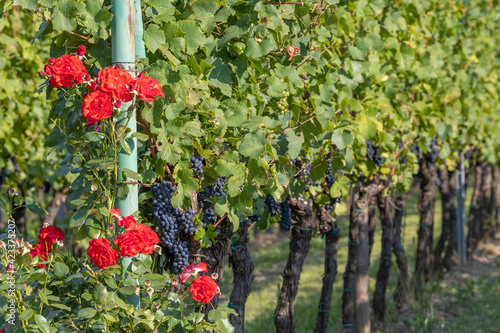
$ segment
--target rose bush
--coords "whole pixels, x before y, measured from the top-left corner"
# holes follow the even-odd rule
[[[52,59],[40,75],[46,78],[45,87],[58,87],[59,106],[53,109],[53,116],[58,132],[68,139],[62,145],[70,155],[60,164],[64,167],[58,173],[71,172],[80,174],[74,181],[68,199],[71,208],[77,210],[70,220],[70,229],[77,240],[89,240],[86,254],[81,258],[74,257],[69,244],[64,243],[66,236],[62,230],[54,226],[43,226],[37,236],[39,243],[33,245],[23,240],[15,242],[15,259],[9,258],[7,246],[0,249],[0,284],[15,280],[15,291],[11,294],[5,289],[0,289],[0,295],[15,302],[17,314],[12,322],[0,321],[0,328],[6,323],[13,332],[40,332],[73,331],[76,327],[81,331],[126,332],[170,332],[176,330],[199,332],[229,330],[230,326],[227,320],[221,320],[221,312],[234,313],[224,307],[211,311],[210,318],[220,318],[215,321],[207,321],[198,310],[200,304],[192,300],[190,289],[181,284],[177,284],[173,274],[159,265],[158,255],[161,250],[156,230],[143,215],[121,217],[120,210],[113,207],[117,199],[122,199],[126,186],[122,183],[128,175],[127,170],[119,170],[117,152],[130,149],[127,129],[128,114],[119,109],[122,102],[131,102],[146,107],[139,99],[150,101],[155,96],[164,96],[161,87],[157,81],[142,74],[138,83],[128,73],[117,68],[106,67],[92,77],[83,64],[86,50],[83,46],[77,48],[76,53]],[[23,207],[24,198],[14,194],[7,198],[0,195],[0,207],[12,220],[12,211]],[[135,308],[126,300],[130,297],[135,297]],[[63,246],[68,247],[68,251],[60,251]],[[44,209],[30,207],[36,212]],[[87,126],[99,123],[94,129]],[[125,260],[131,263],[124,266]]]

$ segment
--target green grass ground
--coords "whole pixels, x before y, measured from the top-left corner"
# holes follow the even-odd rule
[[[477,282],[469,281],[462,282],[458,277],[449,284],[436,282],[428,285],[423,300],[418,304],[411,304],[407,313],[398,314],[392,299],[397,280],[397,270],[393,259],[390,283],[387,294],[388,306],[386,324],[377,328],[377,332],[500,332],[500,290],[500,274],[498,268]],[[269,246],[259,248],[251,253],[256,266],[254,272],[256,276],[246,306],[246,321],[245,332],[275,332],[273,317],[281,281],[281,274],[285,266],[289,249],[288,237],[278,237],[278,241]],[[297,333],[313,332],[315,326],[324,269],[324,244],[321,238],[312,238],[311,247],[300,280],[300,286],[295,302],[295,315],[294,322]],[[343,275],[347,259],[348,217],[341,217],[339,221],[342,236],[339,242],[338,262],[339,266],[332,299],[333,303],[329,321],[329,332],[339,332],[342,326],[341,317],[341,295],[343,287]],[[418,226],[417,194],[413,194],[409,199],[402,238],[402,243],[412,269],[414,265]],[[380,260],[380,246],[381,230],[378,224],[371,256],[370,275],[370,291],[372,295],[375,287],[375,279]],[[228,266],[224,274],[221,304],[227,303],[232,287],[232,272]],[[436,225],[434,233],[435,243],[441,232],[441,204],[436,201]],[[449,309],[449,314],[441,310],[443,301]]]

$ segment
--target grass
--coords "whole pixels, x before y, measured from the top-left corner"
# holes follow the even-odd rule
[[[393,260],[390,282],[387,292],[388,309],[386,319],[387,325],[380,328],[379,332],[397,332],[390,324],[403,321],[407,328],[411,327],[411,332],[500,332],[500,320],[494,309],[500,309],[500,292],[494,288],[500,287],[500,274],[474,282],[467,282],[458,286],[444,286],[436,281],[427,285],[421,302],[412,306],[413,313],[402,318],[398,313],[392,299],[397,280],[397,268]],[[252,291],[246,303],[246,315],[245,332],[275,332],[273,317],[281,281],[281,274],[286,264],[289,250],[288,237],[268,247],[259,249],[251,254],[254,261],[256,278],[252,286]],[[324,245],[320,237],[312,239],[310,248],[300,280],[300,285],[295,302],[295,315],[294,322],[297,333],[313,332],[315,326],[322,283],[322,275],[324,271]],[[338,263],[338,271],[335,282],[329,321],[329,332],[338,332],[342,329],[341,310],[341,296],[343,288],[343,275],[346,265],[348,248],[347,244],[348,218],[342,217],[338,219],[342,235],[339,242]],[[414,268],[418,226],[419,224],[417,206],[418,194],[414,193],[409,197],[402,238],[402,246],[405,248],[412,272]],[[381,227],[377,225],[374,247],[371,254],[370,277],[370,292],[372,296],[375,288],[375,280],[380,261]],[[222,288],[221,304],[227,303],[232,287],[232,270],[226,266]],[[455,316],[447,317],[444,323],[440,312],[433,308],[445,299],[450,299],[448,306],[457,311]],[[437,199],[435,215],[434,243],[436,243],[441,233],[441,204]],[[488,320],[480,319],[487,314]]]

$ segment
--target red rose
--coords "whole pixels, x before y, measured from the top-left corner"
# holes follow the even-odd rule
[[[111,248],[108,240],[104,238],[99,238],[97,239],[92,239],[89,243],[89,247],[87,251],[88,256],[89,256],[94,264],[100,269],[108,267],[116,264],[116,260],[119,258],[117,251]]]
[[[110,94],[111,94],[114,100],[120,100],[124,102],[128,102],[132,100],[134,96],[129,90],[129,86],[134,85],[134,80],[128,72],[114,68],[108,67],[98,72],[97,77],[99,81],[101,90]]]
[[[126,229],[130,229],[129,228],[131,224],[135,224],[136,222],[135,218],[131,215],[127,217],[122,217],[122,218],[117,220],[118,227],[119,226],[125,226]]]
[[[193,300],[205,303],[209,303],[215,295],[217,291],[217,284],[208,276],[200,276],[194,280],[191,284],[190,290],[192,294]]]
[[[49,226],[45,227],[41,227],[38,237],[40,244],[46,249],[48,253],[51,253],[52,251],[53,244],[58,241],[63,241],[64,239],[64,232],[60,229],[54,226]]]
[[[144,72],[141,72],[139,76],[136,81],[137,87],[136,89],[138,94],[138,98],[145,101],[154,101],[155,96],[160,97],[164,97],[164,92],[163,94],[162,88],[157,80],[150,77],[144,76]]]
[[[49,84],[54,87],[72,87],[75,83],[79,84],[83,82],[84,77],[88,74],[84,66],[82,61],[77,57],[66,54],[56,59],[49,59],[51,66],[45,66],[45,73],[52,76],[50,76]]]
[[[124,257],[132,257],[136,255],[143,250],[144,246],[144,242],[142,236],[140,232],[136,230],[132,230],[122,234],[118,238],[114,240],[114,244],[120,247],[119,250],[120,255]]]
[[[85,96],[83,104],[82,109],[83,116],[88,120],[88,125],[92,124],[102,119],[106,119],[111,117],[112,113],[113,107],[112,101],[110,95],[101,91],[97,90]]]
[[[46,261],[48,258],[48,256],[44,245],[40,244],[35,244],[35,248],[30,250],[30,254],[32,257],[33,258],[37,256],[40,256],[42,260],[42,261]],[[41,268],[45,267],[45,264],[41,264],[36,266],[38,267],[36,268]]]
[[[76,54],[79,56],[84,56],[86,52],[86,47],[83,45],[79,45],[77,49]]]
[[[128,227],[127,227],[129,231],[136,230],[142,235],[142,238],[144,243],[144,247],[142,250],[143,253],[148,254],[152,254],[154,251],[155,246],[154,245],[159,243],[159,239],[158,236],[155,231],[150,228],[150,227],[143,224],[135,224],[135,222]]]

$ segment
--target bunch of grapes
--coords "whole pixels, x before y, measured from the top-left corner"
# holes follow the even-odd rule
[[[311,164],[308,162],[308,158],[304,155],[304,162],[297,160],[291,159],[291,162],[296,166],[297,172],[295,175],[296,180],[297,179],[303,179],[305,184],[305,189],[303,190],[307,191],[310,185],[311,186],[317,186],[317,185],[310,177],[311,168]],[[306,163],[306,165],[304,168],[304,163]]]
[[[378,156],[377,154],[380,148],[380,145],[374,146],[374,145],[371,140],[366,140],[367,152],[367,158],[374,161],[376,165],[380,167],[384,162],[385,159],[383,158]]]
[[[327,188],[330,189],[333,184],[335,183],[336,179],[336,172],[335,175],[332,171],[332,163],[330,159],[327,162],[327,168],[325,178]]]
[[[290,231],[291,225],[292,225],[291,214],[291,209],[289,204],[290,200],[290,199],[289,195],[280,205],[281,215],[280,226],[281,230],[286,231]]]
[[[186,241],[180,241],[175,244],[175,246],[170,250],[173,251],[174,256],[173,269],[177,274],[179,274],[185,270],[189,264],[189,258],[190,252],[188,248],[188,242]]]
[[[268,207],[271,215],[273,218],[275,215],[279,215],[282,213],[280,204],[276,202],[272,195],[268,194],[266,196],[265,203]]]
[[[280,114],[284,114],[287,107],[288,107],[288,103],[287,98],[290,94],[289,92],[285,91],[283,91],[283,97],[280,98],[278,102],[278,106],[277,106],[280,111],[279,112]]]
[[[234,42],[229,45],[229,53],[231,57],[236,58],[243,54],[245,51],[245,44],[240,42]]]
[[[197,154],[193,154],[190,159],[191,165],[191,170],[192,168],[195,175],[195,176],[199,176],[203,174],[203,165],[205,160],[201,155]]]
[[[410,148],[410,152],[416,155],[416,156],[420,155],[418,153],[418,147],[416,142],[414,142],[411,149]]]
[[[437,144],[437,139],[435,138],[430,142],[429,146],[428,155],[427,153],[426,158],[428,165],[435,165],[435,163],[438,157],[439,153],[438,147]]]
[[[178,240],[180,230],[186,235],[193,235],[196,230],[193,222],[194,216],[192,209],[185,211],[172,206],[171,199],[177,188],[169,181],[164,181],[161,183],[153,183],[152,190],[154,195],[153,206],[155,219],[160,227],[160,239],[162,243],[167,249],[169,253],[173,255],[173,263],[174,273],[179,274],[188,266],[189,251],[187,245],[187,241],[182,241]]]
[[[337,175],[336,173],[333,173],[331,160],[332,152],[327,155],[328,160],[327,161],[327,168],[325,178],[326,185],[328,189],[329,191],[334,183],[335,183]],[[326,210],[330,211],[333,210],[335,204],[337,203],[341,203],[342,201],[342,197],[338,197],[340,198],[330,198],[330,202],[326,205],[324,206]],[[340,175],[343,176],[343,170],[339,170]],[[335,146],[333,150],[338,151]]]
[[[221,196],[227,197],[227,194],[225,193],[224,186],[226,182],[226,177],[219,176],[215,183],[215,185],[206,187],[199,195],[198,197],[202,213],[203,211],[203,219],[202,219],[204,227],[206,227],[210,224],[213,224],[216,220],[216,216],[210,200],[210,198],[217,197],[223,197]]]

